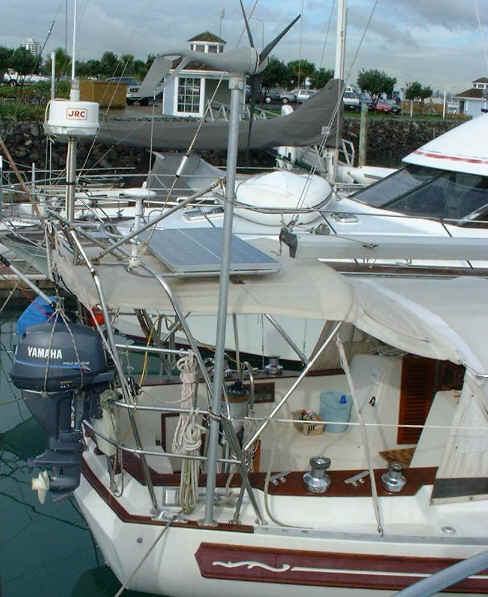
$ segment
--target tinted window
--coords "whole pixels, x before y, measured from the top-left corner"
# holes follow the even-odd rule
[[[373,185],[354,195],[355,199],[375,207],[380,207],[409,215],[457,220],[473,217],[488,204],[488,178],[477,175],[439,170],[416,166],[408,166]]]
[[[394,201],[386,207],[392,210],[414,215],[420,215],[446,219],[459,220],[477,212],[488,203],[488,182],[487,178],[476,175],[452,172],[445,172],[429,184],[410,193],[401,199]]]
[[[397,171],[354,195],[354,199],[375,207],[384,207],[395,199],[401,197],[406,193],[430,181],[436,176],[440,175],[440,171],[421,167],[409,166],[405,168]]]

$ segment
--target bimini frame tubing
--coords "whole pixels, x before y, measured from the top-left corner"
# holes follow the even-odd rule
[[[118,374],[124,399],[129,404],[133,404],[133,398],[119,359],[110,318],[108,311],[102,286],[97,273],[90,261],[79,240],[75,231],[71,230],[70,235],[87,266],[94,281],[97,291],[105,320],[110,351]],[[152,482],[150,471],[144,454],[140,454],[141,462],[144,477],[153,506],[155,517],[159,514],[160,510]],[[135,418],[135,413],[131,410],[128,411],[130,425],[137,446],[140,450],[144,450]]]

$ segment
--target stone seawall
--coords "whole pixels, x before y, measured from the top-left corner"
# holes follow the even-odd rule
[[[419,147],[464,122],[459,120],[431,121],[412,121],[404,119],[369,119],[368,123],[367,164],[399,167],[401,159]],[[345,118],[344,122],[343,137],[354,143],[357,157],[358,151],[360,122],[358,118]]]
[[[459,121],[452,120],[442,121],[412,121],[400,119],[370,119],[368,123],[368,137],[367,162],[373,165],[399,166],[401,158],[437,136],[458,125]],[[50,145],[45,136],[41,123],[17,123],[13,124],[0,122],[0,134],[15,161],[29,170],[33,161],[38,169],[46,168],[63,169],[65,165],[66,145],[58,143]],[[149,154],[147,150],[128,146],[120,146],[114,147],[97,143],[92,146],[91,142],[79,143],[78,158],[78,167],[91,168],[133,167],[135,172],[143,173],[148,170]],[[252,152],[249,162],[244,152],[239,157],[239,164],[251,166],[273,166],[273,161],[265,151]],[[359,118],[345,118],[343,136],[354,144],[357,156],[359,136]],[[225,165],[225,152],[202,152],[203,157],[216,165]],[[4,164],[5,169],[9,168],[8,164]],[[139,184],[134,181],[130,184]]]

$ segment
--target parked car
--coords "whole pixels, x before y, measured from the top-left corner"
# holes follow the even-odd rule
[[[139,92],[140,90],[141,84],[139,80],[133,77],[113,77],[106,79],[107,82],[116,83],[121,85],[125,85],[127,89],[126,101],[128,105],[138,102],[142,105],[147,105],[152,97],[142,97]]]
[[[18,85],[29,84],[35,84],[41,82],[46,82],[50,80],[50,77],[35,74],[23,75],[19,74],[12,69],[8,69],[3,78],[3,82],[11,87],[14,87]]]
[[[297,104],[298,103],[302,103],[314,95],[318,92],[317,90],[307,89],[297,89],[299,88],[292,90],[292,92],[296,97]]]
[[[293,103],[297,101],[297,96],[292,92],[290,92],[281,88],[269,88],[264,94],[263,98],[265,103],[269,104],[274,103],[283,103],[281,104]]]
[[[343,95],[343,101],[344,109],[352,111],[361,111],[361,101],[359,95],[354,92],[346,90]]]
[[[384,113],[399,114],[401,111],[401,107],[395,102],[388,100],[384,100],[380,99],[376,104],[375,108],[376,112]]]
[[[401,113],[402,111],[401,103],[396,101],[393,99],[394,100],[390,100],[391,108],[392,106],[392,114],[394,114],[396,115]]]

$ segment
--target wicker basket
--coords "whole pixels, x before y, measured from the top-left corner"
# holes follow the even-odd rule
[[[319,421],[320,419],[319,415],[312,411],[304,409],[299,410],[295,411],[292,414],[293,419],[298,420],[304,421],[303,423],[296,421],[294,423],[295,428],[304,435],[316,435],[320,434],[324,432],[324,423],[311,423],[307,421]]]

